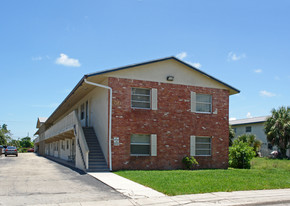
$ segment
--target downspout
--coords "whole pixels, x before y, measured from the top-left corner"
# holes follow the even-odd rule
[[[109,90],[110,92],[110,101],[109,118],[109,168],[111,172],[112,170],[112,159],[111,142],[111,136],[112,114],[112,88],[108,86],[100,84],[99,84],[92,82],[88,81],[85,77],[84,81],[87,85],[88,84],[98,87],[104,88]]]

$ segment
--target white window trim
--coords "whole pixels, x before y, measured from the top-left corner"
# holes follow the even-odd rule
[[[203,104],[210,105],[210,110],[212,111],[208,112],[198,111],[195,109],[197,114],[198,113],[211,114],[213,110],[212,105],[212,95],[210,94],[197,93],[196,95],[209,95],[211,98],[211,103],[199,102],[196,101],[196,105],[199,104]]]
[[[152,92],[150,88],[144,88],[132,87],[131,90],[131,99],[130,104],[131,102],[131,108],[134,109],[140,109],[151,110],[152,104]],[[133,107],[132,102],[140,102],[147,103],[149,102],[140,101],[132,100],[132,95],[136,95],[137,94],[132,94],[132,89],[146,89],[150,91],[150,94],[148,95],[144,95],[140,94],[139,96],[149,96],[149,100],[150,106],[149,108],[135,107]]]
[[[192,92],[191,90],[191,112],[203,114],[211,114],[213,113],[213,109],[212,94],[207,94]],[[199,95],[210,95],[211,97],[211,103],[197,102],[196,100],[196,96]],[[197,104],[207,104],[211,105],[211,111],[209,112],[197,111],[196,106],[197,108]]]
[[[153,110],[157,110],[158,106],[157,99],[158,99],[157,94],[158,96],[157,92],[157,89],[156,88],[152,88],[151,91],[151,109]]]
[[[190,156],[199,156],[208,157],[212,156],[212,138],[211,136],[192,136],[194,135],[190,136]],[[197,137],[200,138],[209,138],[211,139],[210,146],[210,155],[196,155],[196,139]],[[200,150],[204,150],[209,151],[208,149],[197,149]],[[204,143],[207,144],[209,143]]]

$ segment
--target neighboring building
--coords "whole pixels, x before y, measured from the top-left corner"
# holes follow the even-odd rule
[[[44,124],[47,119],[46,117],[39,117],[37,121],[36,129],[37,127],[38,129]],[[39,146],[39,144],[35,144],[36,143],[40,142],[39,141],[39,137],[38,137],[34,140],[34,148],[35,152],[38,152]],[[36,135],[39,135],[39,131],[38,132],[37,130]]]
[[[174,57],[169,57],[161,59],[85,75],[66,98],[44,123],[39,128],[37,132],[39,136],[35,144],[39,147],[39,154],[52,156],[74,162],[75,167],[88,171],[131,169],[175,169],[182,168],[182,158],[187,155],[195,156],[199,163],[201,168],[228,168],[228,133],[229,95],[236,94],[240,91]]]
[[[228,123],[233,127],[235,133],[235,137],[237,137],[243,134],[252,134],[256,135],[256,138],[262,142],[261,149],[260,151],[262,156],[268,156],[273,150],[271,143],[267,142],[267,137],[264,130],[264,124],[269,116],[261,116],[263,117],[258,117],[243,119],[236,120],[232,120]]]

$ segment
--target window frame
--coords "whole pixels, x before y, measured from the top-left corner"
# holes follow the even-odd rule
[[[213,110],[212,107],[213,106],[212,101],[212,95],[210,94],[196,93],[195,104],[195,111],[196,113],[211,114]],[[197,96],[199,95],[210,96],[210,103],[202,102],[198,102],[197,100]],[[204,112],[205,111],[198,111],[197,109],[197,105],[200,104],[210,105],[210,109],[209,113],[208,111]]]
[[[151,135],[149,134],[131,134],[130,139],[130,156],[151,156]],[[149,153],[147,154],[132,154],[131,148],[132,144],[134,146],[135,145],[145,145],[147,146],[148,144],[149,148]],[[149,140],[149,143],[132,143],[131,140],[131,139],[133,135],[141,135],[145,136],[144,135],[148,136]]]
[[[194,144],[195,150],[195,156],[212,156],[212,137],[210,136],[195,136],[195,146]],[[199,144],[210,145],[210,149],[198,149],[197,144]],[[206,138],[210,139],[210,142],[209,143],[197,142],[197,138]],[[211,153],[208,155],[197,155],[197,150],[202,151],[208,151]]]
[[[247,133],[251,133],[252,131],[252,127],[250,126],[246,126],[245,129],[246,134]],[[250,131],[248,131],[249,128]]]
[[[151,110],[152,106],[152,92],[150,88],[144,88],[132,87],[131,90],[131,108],[134,109],[140,109]],[[144,96],[149,97],[149,101],[142,101],[134,100],[132,99],[133,95],[138,96],[138,95],[140,96]],[[149,95],[139,94],[133,94],[133,91],[134,89],[149,90]],[[149,108],[145,107],[137,107],[133,106],[133,102],[149,103]]]

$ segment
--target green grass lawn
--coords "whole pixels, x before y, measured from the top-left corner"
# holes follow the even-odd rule
[[[174,195],[191,194],[224,191],[255,190],[267,189],[290,188],[290,160],[270,160],[262,158],[256,158],[251,163],[252,165],[252,169],[234,169],[222,170],[218,169],[214,170],[195,170],[191,171],[185,170],[174,170],[158,171],[160,170],[148,171],[144,170],[140,171],[117,171],[116,174],[152,188],[165,194],[170,195]]]

